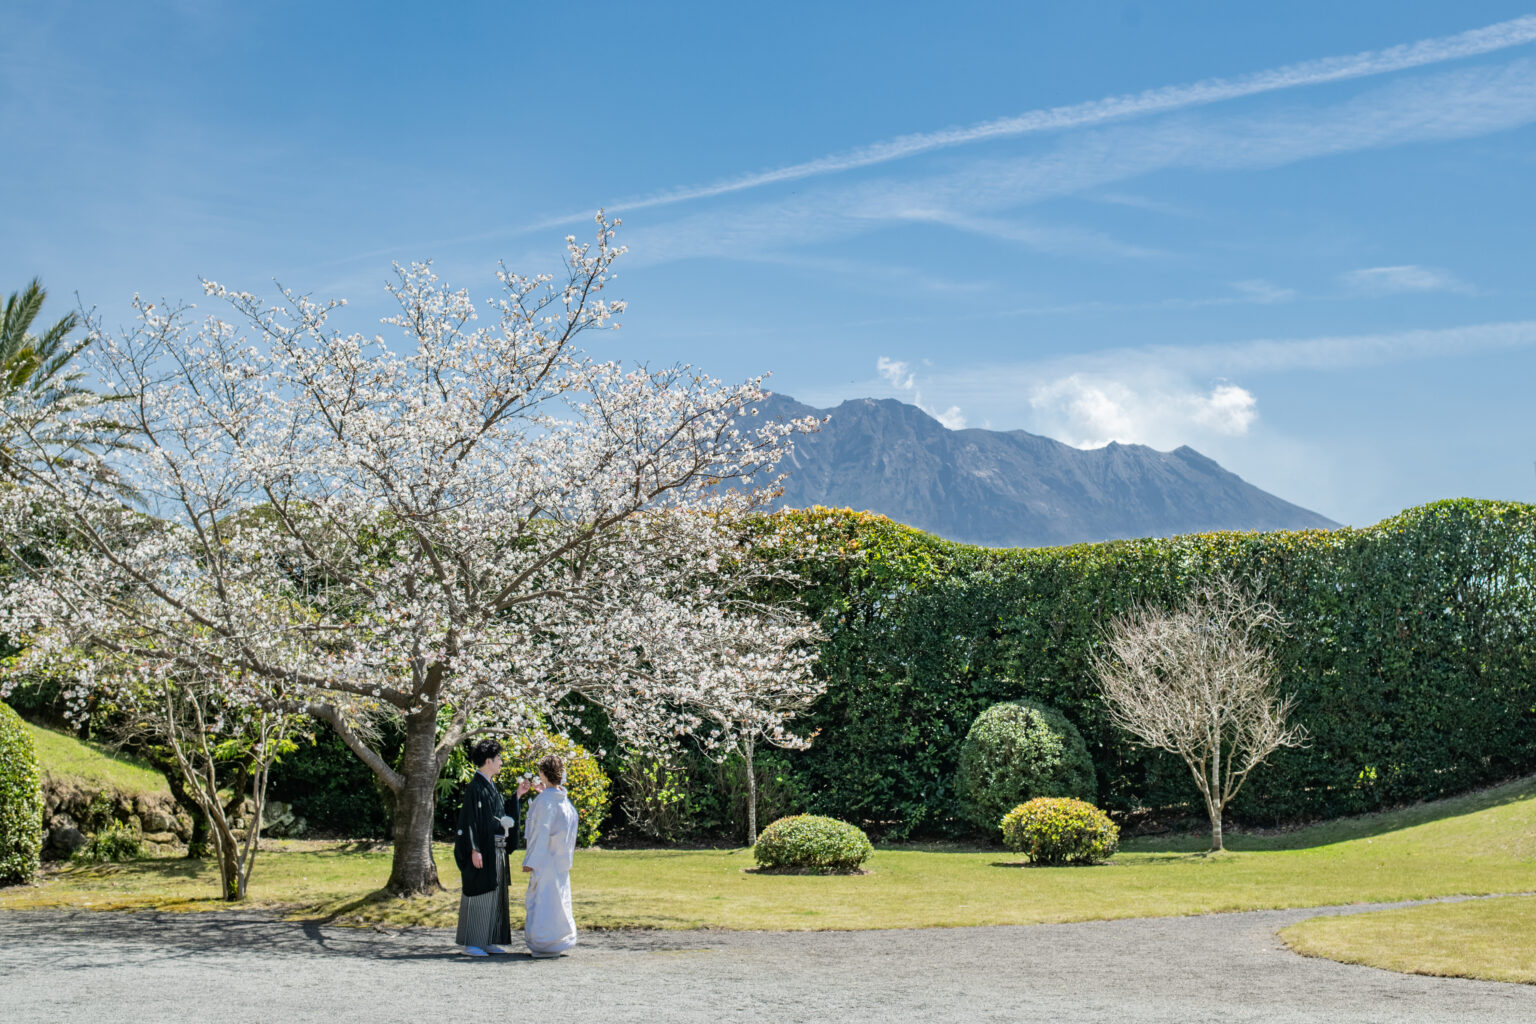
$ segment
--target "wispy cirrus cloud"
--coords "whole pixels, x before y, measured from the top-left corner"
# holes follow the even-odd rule
[[[1045,252],[1097,257],[1144,259],[1167,255],[1163,250],[1127,243],[1101,232],[1077,228],[1024,223],[1012,218],[992,216],[977,216],[932,206],[917,206],[900,212],[898,219],[941,225],[963,232],[1020,244],[1028,248]]]
[[[1382,295],[1417,292],[1455,292],[1469,295],[1476,290],[1452,273],[1442,269],[1412,265],[1398,265],[1356,269],[1340,275],[1340,282],[1351,292],[1366,295]]]
[[[702,185],[677,188],[611,203],[612,210],[629,211],[719,196],[766,186],[879,165],[929,152],[991,140],[1095,126],[1145,116],[1173,112],[1251,96],[1391,73],[1495,52],[1536,41],[1536,16],[1525,16],[1481,28],[1378,50],[1316,59],[1234,77],[1208,79],[1074,104],[1030,111],[1018,115],[929,132],[907,134],[859,148]],[[539,225],[566,223],[591,216],[585,212]]]
[[[954,170],[912,178],[884,177],[854,185],[811,187],[777,201],[752,203],[724,215],[717,211],[699,212],[661,223],[632,224],[628,239],[637,263],[697,257],[729,257],[738,252],[771,250],[846,238],[927,217],[972,231],[984,224],[1018,224],[999,214],[1161,171],[1222,172],[1269,168],[1342,154],[1422,142],[1476,137],[1536,122],[1536,59],[1518,58],[1495,64],[1396,81],[1329,105],[1215,117],[1176,116],[1147,124],[1120,125],[1074,134],[1043,154],[973,160]],[[1077,231],[1024,233],[1014,240],[1033,246],[1096,248],[1098,255],[1152,252],[1150,248]]]

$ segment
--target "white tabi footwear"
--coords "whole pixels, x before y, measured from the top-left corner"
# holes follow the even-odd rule
[[[474,946],[465,946],[462,951],[463,955],[474,957],[485,957],[489,955],[484,949]]]

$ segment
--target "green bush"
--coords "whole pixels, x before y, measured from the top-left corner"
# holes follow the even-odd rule
[[[503,766],[495,782],[507,794],[515,793],[519,778],[522,774],[537,775],[537,763],[550,753],[560,756],[564,762],[566,792],[578,815],[578,846],[587,847],[596,844],[609,808],[610,780],[592,754],[567,738],[543,732],[535,732],[512,738],[506,744],[503,756]]]
[[[1093,802],[1097,794],[1092,762],[1078,730],[1057,710],[1029,699],[996,704],[978,715],[960,746],[957,791],[962,815],[979,829],[990,832],[1009,809],[1034,797],[1074,797]]]
[[[812,815],[796,815],[779,819],[763,829],[753,850],[754,859],[760,868],[804,871],[808,873],[849,873],[857,870],[873,854],[873,847],[864,832],[856,826],[830,818]]]
[[[1033,863],[1044,865],[1091,864],[1105,861],[1118,850],[1119,829],[1103,811],[1084,801],[1068,798],[1040,797],[1017,806],[1001,819],[1001,827],[1005,844],[1009,849],[1025,853]]]
[[[130,826],[115,821],[94,834],[85,845],[75,852],[73,860],[79,863],[90,864],[131,861],[142,855],[142,841]]]
[[[375,774],[356,756],[328,726],[318,726],[308,735],[299,739],[297,749],[282,756],[270,769],[268,798],[290,804],[295,814],[305,819],[311,834],[344,836],[348,838],[383,837],[389,834],[388,809]],[[388,725],[381,736],[387,762],[394,759],[400,745],[393,727]]]
[[[17,713],[5,703],[0,703],[0,886],[30,881],[38,868],[43,838],[43,800],[41,790],[41,775],[33,741]]]

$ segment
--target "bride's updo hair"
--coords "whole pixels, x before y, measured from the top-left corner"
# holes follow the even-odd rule
[[[538,764],[538,769],[551,784],[558,786],[564,784],[564,766],[563,761],[558,755],[550,754],[541,759]]]

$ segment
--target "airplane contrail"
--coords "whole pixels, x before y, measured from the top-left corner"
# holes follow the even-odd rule
[[[1529,15],[1481,28],[1374,51],[1316,59],[1236,77],[1209,79],[1030,112],[971,125],[901,136],[848,151],[704,185],[676,189],[611,204],[609,211],[636,210],[743,191],[767,185],[871,166],[927,152],[986,140],[1080,127],[1188,108],[1276,91],[1383,74],[1493,52],[1536,41],[1536,15]],[[590,212],[549,220],[529,228],[542,228],[592,217]]]

